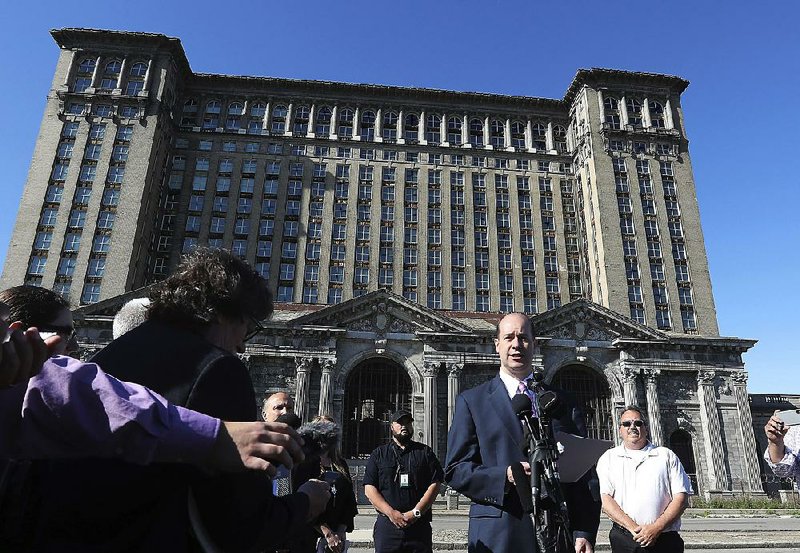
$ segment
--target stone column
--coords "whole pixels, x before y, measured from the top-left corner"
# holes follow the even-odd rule
[[[483,124],[483,141],[484,147],[490,146],[490,118],[488,115],[484,117]]]
[[[143,83],[143,89],[141,93],[142,96],[148,96],[150,88],[153,64],[153,59],[148,59],[146,72],[144,76]]]
[[[78,54],[75,50],[71,50],[71,55],[70,60],[65,76],[62,86],[67,88],[70,84],[75,71],[75,67]]]
[[[312,359],[305,357],[295,357],[296,371],[295,406],[295,412],[302,421],[306,422],[308,413],[309,383],[309,377],[311,370],[311,365]]]
[[[115,88],[121,90],[123,85],[123,81],[126,76],[126,72],[128,71],[128,57],[123,57],[120,70]]]
[[[382,142],[382,131],[383,127],[382,116],[382,108],[377,108],[376,113],[374,128],[374,142]]]
[[[643,100],[642,109],[642,117],[643,127],[648,128],[652,126],[650,115],[649,106],[649,98],[645,97]]]
[[[674,129],[674,121],[672,109],[672,105],[670,99],[667,99],[665,103],[664,122],[666,129]]]
[[[361,127],[360,122],[360,106],[354,106],[353,115],[353,138],[356,139],[360,136],[360,131]]]
[[[93,89],[97,87],[97,83],[100,73],[101,67],[100,69],[102,58],[99,56],[96,57],[95,66],[92,74],[91,85]]]
[[[440,144],[445,145],[449,144],[448,132],[449,130],[448,121],[449,115],[446,113],[442,113],[440,123]]]
[[[736,400],[740,435],[743,446],[741,458],[743,484],[748,486],[750,492],[763,492],[758,459],[759,454],[755,440],[752,418],[749,402],[749,398],[746,387],[748,375],[745,371],[732,373],[734,395]]]
[[[553,134],[553,125],[552,121],[548,121],[547,125],[546,136],[546,149],[548,152],[555,149],[554,145]]]
[[[650,435],[650,439],[655,445],[662,446],[668,446],[664,441],[660,412],[660,405],[657,386],[660,373],[660,369],[647,369],[643,371],[646,385],[646,396]]]
[[[306,137],[313,138],[315,137],[315,129],[316,127],[315,123],[316,111],[316,104],[312,102],[309,107],[307,127],[306,133]],[[287,125],[291,128],[293,135],[294,131],[294,123],[287,121]]]
[[[427,145],[426,135],[427,129],[426,113],[425,109],[421,110],[419,115],[417,137],[417,142],[422,145]]]
[[[470,144],[469,139],[469,116],[465,114],[463,117],[462,128],[462,145],[466,145]]]
[[[263,135],[265,130],[267,134],[271,132],[271,128],[270,124],[271,118],[271,112],[272,106],[271,101],[266,101],[265,112],[262,118],[262,133]]]
[[[396,138],[395,142],[398,144],[404,144],[405,142],[404,127],[405,129],[405,119],[404,110],[400,109],[397,114],[396,133]]]
[[[603,90],[599,89],[597,92],[598,102],[599,102],[599,106],[600,124],[605,123],[605,108],[604,103]]]
[[[338,139],[338,105],[334,103],[331,108],[331,116],[330,123],[329,138],[334,139]]]
[[[623,128],[630,123],[629,122],[626,101],[626,97],[624,93],[620,99],[618,104],[620,116],[621,124]]]
[[[336,364],[336,360],[326,359],[320,361],[321,368],[320,389],[319,409],[318,414],[332,416],[333,414],[333,372]]]
[[[291,136],[292,134],[293,103],[289,102],[287,106],[287,110],[285,118],[284,136]],[[311,122],[308,124],[311,125]]]
[[[436,451],[437,447],[436,432],[437,410],[437,392],[436,377],[438,373],[440,363],[436,362],[425,362],[422,370],[423,380],[423,404],[424,416],[423,420],[424,430],[424,442]]]
[[[529,117],[526,122],[525,135],[525,148],[529,151],[533,149],[532,140],[532,122]]]
[[[628,367],[623,364],[621,368],[621,378],[623,385],[623,395],[625,406],[634,405],[638,405],[637,382],[638,369]]]
[[[698,398],[700,403],[702,430],[704,434],[704,444],[709,487],[711,491],[727,490],[726,473],[724,464],[721,434],[721,428],[717,404],[715,385],[716,372],[710,370],[700,370],[698,374]]]
[[[511,148],[511,119],[506,117],[504,128],[504,148]]]
[[[448,429],[449,429],[453,419],[457,397],[460,393],[460,377],[464,367],[464,363],[448,363],[446,367],[448,372]]]

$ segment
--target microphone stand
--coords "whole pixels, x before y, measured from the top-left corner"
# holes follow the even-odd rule
[[[552,429],[552,420],[550,414],[557,399],[554,395],[551,401],[543,403],[540,398],[545,392],[536,381],[530,384],[536,394],[538,418],[531,417],[526,421],[529,431],[528,458],[531,470],[531,490],[533,509],[531,515],[535,530],[540,553],[566,553],[574,550],[569,529],[569,518],[567,506],[561,487],[557,461],[558,453]]]

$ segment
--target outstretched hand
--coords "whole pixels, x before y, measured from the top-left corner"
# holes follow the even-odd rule
[[[290,469],[305,458],[301,448],[303,440],[295,430],[284,423],[270,422],[223,422],[208,463],[209,468],[231,472],[243,471],[247,469],[265,471],[271,477],[276,476],[278,464]]]
[[[33,327],[23,331],[23,323],[17,322],[8,325],[4,316],[8,313],[0,311],[0,336],[3,340],[0,346],[0,388],[10,386],[24,382],[39,373],[45,361],[52,355],[55,348],[63,339],[57,334],[45,340],[40,337],[37,329]]]

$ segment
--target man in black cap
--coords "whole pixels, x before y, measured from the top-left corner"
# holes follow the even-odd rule
[[[443,480],[443,471],[439,461],[431,448],[413,440],[413,419],[409,411],[399,410],[391,417],[391,439],[388,444],[380,446],[373,451],[367,465],[364,480],[365,494],[379,513],[374,528],[374,543],[376,553],[427,553],[432,551],[431,506]]]

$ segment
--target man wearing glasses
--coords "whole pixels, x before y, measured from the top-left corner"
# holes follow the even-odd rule
[[[623,443],[603,454],[597,464],[603,510],[613,522],[609,537],[613,553],[641,551],[679,553],[684,551],[684,543],[678,532],[680,528],[680,516],[687,507],[688,497],[692,492],[690,480],[677,456],[668,448],[656,446],[649,441],[647,423],[641,409],[629,405],[621,415],[619,431]]]

